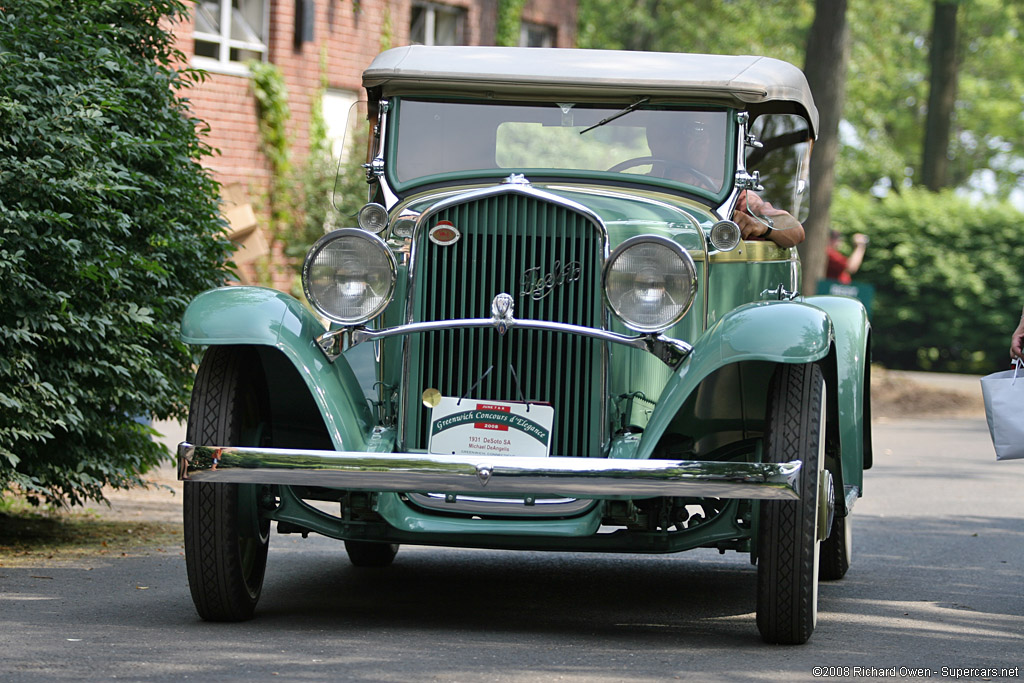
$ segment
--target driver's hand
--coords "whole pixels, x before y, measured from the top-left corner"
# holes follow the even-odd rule
[[[761,237],[767,232],[767,228],[764,224],[745,212],[737,210],[733,215],[733,221],[739,226],[741,233],[743,239],[751,239]]]
[[[765,216],[765,208],[771,210],[771,206],[754,193],[744,190],[740,195],[732,219],[740,227],[742,239],[751,239],[761,237],[768,233],[768,226],[750,214],[755,213]]]

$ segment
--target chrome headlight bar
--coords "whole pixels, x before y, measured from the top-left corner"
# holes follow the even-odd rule
[[[391,337],[435,331],[472,328],[496,328],[502,335],[512,328],[542,330],[578,335],[637,348],[651,353],[671,367],[676,367],[692,350],[692,346],[685,342],[657,334],[630,336],[604,330],[570,324],[539,320],[518,320],[513,317],[513,298],[505,292],[497,296],[492,303],[492,318],[485,318],[431,321],[407,324],[379,330],[367,329],[359,325],[330,331],[320,336],[317,341],[322,350],[332,361],[345,350],[366,341],[376,341]]]

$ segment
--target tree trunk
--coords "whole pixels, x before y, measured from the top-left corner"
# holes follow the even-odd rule
[[[921,171],[921,181],[930,191],[937,191],[948,185],[949,169],[948,151],[952,116],[957,91],[957,18],[958,2],[935,0],[930,55],[930,86]]]
[[[819,280],[824,276],[830,223],[830,209],[835,178],[835,163],[838,151],[838,129],[845,99],[845,85],[849,48],[849,32],[846,20],[847,0],[815,0],[815,16],[807,42],[804,71],[819,111],[819,130],[810,167],[810,218],[804,223],[806,238],[800,249],[803,271],[801,289],[804,294],[814,294]]]

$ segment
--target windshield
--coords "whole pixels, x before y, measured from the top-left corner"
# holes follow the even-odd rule
[[[727,112],[723,110],[670,109],[664,106],[633,105],[597,106],[573,103],[514,104],[402,99],[397,106],[397,149],[389,150],[389,172],[400,187],[436,174],[455,173],[480,176],[517,172],[559,175],[610,173],[628,175],[631,180],[642,178],[686,184],[706,194],[718,195],[723,189],[727,172]]]

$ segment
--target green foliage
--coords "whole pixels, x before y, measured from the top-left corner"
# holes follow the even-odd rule
[[[908,0],[902,3],[851,2],[848,17],[853,32],[845,117],[855,134],[843,150],[837,170],[837,181],[863,192],[877,182],[898,188],[914,184],[919,176],[924,125],[927,109],[932,0]],[[977,182],[980,175],[987,178],[996,197],[1023,185],[1020,175],[1020,161],[1024,154],[1024,120],[1020,115],[1020,104],[1024,96],[1024,70],[1018,57],[1020,36],[1024,31],[1024,11],[1018,3],[1006,3],[1001,0],[962,0],[957,18],[960,37],[958,93],[950,149],[950,181],[958,187]]]
[[[224,282],[230,248],[217,207],[218,187],[198,163],[210,150],[197,135],[198,122],[176,92],[201,75],[174,67],[181,61],[164,21],[185,16],[189,9],[179,0],[21,0],[0,5],[0,298],[4,315],[0,319],[0,493],[21,489],[35,500],[79,504],[86,498],[102,499],[102,486],[127,487],[139,481],[138,475],[167,456],[164,448],[150,438],[153,430],[130,417],[182,418],[186,412],[195,354],[178,339],[180,317],[192,295]]]
[[[654,51],[729,54],[754,54],[774,57],[802,65],[807,32],[813,19],[813,0],[692,0],[686,2],[665,2],[661,0],[580,0],[578,9],[579,21],[579,47]]]
[[[394,32],[393,17],[391,11],[390,5],[386,5],[383,9],[383,14],[381,32],[379,43],[380,51],[385,51],[394,47]]]
[[[836,183],[864,193],[874,186],[900,189],[913,186],[919,177],[928,94],[929,56],[933,0],[906,0],[900,3],[849,0],[846,17],[850,28],[850,52],[840,154],[836,169]],[[954,186],[971,188],[996,197],[1004,197],[1012,190],[1024,191],[1024,118],[1020,114],[1024,93],[1024,65],[1019,58],[1020,37],[1024,34],[1024,5],[1003,0],[960,0],[958,19],[961,63],[950,150],[950,180]],[[764,55],[803,65],[808,31],[814,18],[814,0],[696,0],[670,3],[663,0],[579,0],[579,43],[580,47]]]
[[[527,0],[498,0],[495,44],[499,46],[506,46],[513,47],[519,45],[522,12]]]
[[[271,175],[268,200],[270,216],[270,231],[272,240],[286,239],[293,223],[296,202],[292,164],[291,141],[287,128],[291,116],[286,85],[283,74],[277,65],[251,60],[247,65],[251,75],[250,83],[257,103],[261,149],[271,164]]]
[[[270,161],[275,174],[284,177],[291,171],[291,143],[287,131],[287,126],[290,116],[287,90],[283,74],[276,65],[258,61],[249,61],[248,66],[251,76],[251,86],[256,99],[259,117],[259,127],[262,150]]]
[[[989,203],[981,205],[950,192],[930,193],[923,190],[910,190],[881,199],[844,190],[836,195],[832,209],[833,224],[846,235],[861,232],[872,238],[856,280],[872,284],[876,289],[872,320],[875,360],[891,368],[983,373],[1006,367],[1008,360],[1009,335],[1017,324],[1024,287],[1024,242],[1020,238],[1021,213],[1006,204]]]

